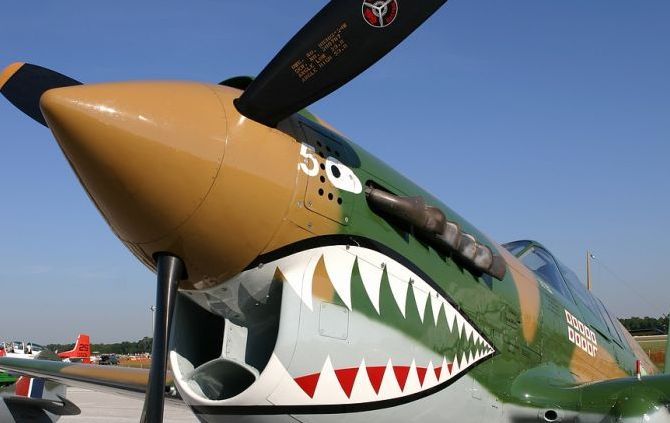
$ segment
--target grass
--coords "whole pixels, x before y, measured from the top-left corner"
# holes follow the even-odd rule
[[[667,341],[665,337],[657,336],[653,336],[651,337],[637,337],[636,339],[642,348],[648,355],[654,364],[663,372],[666,352]]]

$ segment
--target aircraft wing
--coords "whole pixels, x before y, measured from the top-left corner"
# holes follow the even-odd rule
[[[666,408],[670,403],[670,374],[659,374],[649,376],[620,378],[582,385],[578,388],[581,395],[582,408],[591,409],[602,409],[603,405],[613,406],[613,412],[625,417],[627,411],[647,406],[652,414],[655,409],[661,407]]]
[[[46,379],[70,386],[79,387],[96,391],[138,396],[143,398],[148,383],[149,369],[143,369],[75,363],[70,363],[58,361],[34,360],[0,357],[0,369],[13,373]],[[174,391],[170,388],[173,384],[172,375],[168,372],[166,379],[167,394]]]
[[[608,415],[614,420],[628,416],[653,415],[657,413],[667,413],[670,405],[670,374],[662,374],[638,377],[627,377],[587,383],[575,383],[567,369],[546,365],[541,367],[528,370],[516,379],[511,388],[513,396],[523,403],[535,408],[542,408],[553,409],[557,402],[566,406],[566,410],[571,409],[580,413],[589,413],[600,414],[605,410],[610,410]]]

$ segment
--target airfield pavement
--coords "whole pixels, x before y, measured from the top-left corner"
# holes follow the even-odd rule
[[[124,423],[136,423],[140,417],[143,403],[141,399],[101,393],[79,388],[67,388],[67,398],[81,409],[81,414],[76,416],[66,416],[59,419],[59,423],[109,423],[113,422]],[[166,403],[164,418],[165,423],[197,422],[198,421],[188,408]]]

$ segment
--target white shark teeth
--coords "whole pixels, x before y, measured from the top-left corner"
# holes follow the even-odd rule
[[[407,303],[407,284],[409,284],[410,276],[409,272],[404,272],[404,267],[401,266],[394,262],[391,262],[386,265],[386,275],[389,279],[389,284],[391,287],[391,291],[400,311],[405,318],[407,314],[405,307]]]
[[[310,250],[301,252],[285,258],[279,262],[278,267],[282,273],[287,282],[302,301],[312,311],[312,278],[318,261],[318,257],[315,250]],[[305,262],[308,265],[305,267]]]
[[[412,287],[414,296],[421,321],[423,322],[424,318],[426,303],[427,302],[429,293],[425,290],[421,289],[420,284],[417,280],[412,280]]]
[[[468,321],[464,319],[464,321],[463,325],[465,329],[465,338],[466,340],[470,339],[474,331],[473,327],[471,325]]]
[[[330,248],[323,256],[327,273],[338,295],[348,308],[352,309],[351,296],[351,278],[353,270],[353,265],[357,257],[340,247]]]
[[[461,317],[462,318],[460,315],[451,304],[443,300],[443,307],[447,321],[448,327],[453,330],[454,325],[454,321],[457,317]],[[460,336],[460,329],[457,334]]]
[[[367,370],[364,358],[358,368],[350,398],[352,402],[367,402],[374,401],[378,395],[370,381],[367,372]]]
[[[320,372],[310,375],[294,378],[282,366],[284,377],[269,398],[274,404],[352,404],[378,401],[402,397],[427,390],[456,377],[486,355],[478,353],[474,355],[464,352],[451,363],[444,357],[434,365],[434,360],[427,360],[426,365],[413,359],[409,365],[405,362],[401,364],[389,359],[384,366],[368,366],[365,360],[361,360],[359,365],[348,368],[338,369],[334,368],[332,359],[327,355]],[[277,379],[279,375],[275,374],[273,378]]]
[[[448,363],[446,357],[443,357],[443,360],[441,366],[440,374],[438,380],[440,383],[447,380],[451,378],[452,372],[454,372],[453,364]]]
[[[435,368],[431,359],[428,364],[424,378],[422,388],[427,389],[431,388],[437,385],[438,381]]]
[[[380,313],[380,307],[379,302],[381,282],[383,274],[383,269],[380,267],[368,261],[361,256],[358,256],[358,267],[365,290],[371,302],[378,314]]]
[[[457,314],[456,317],[457,332],[459,336],[461,335],[463,328],[463,327],[465,323],[465,319],[459,314]]]
[[[319,377],[313,397],[319,404],[336,404],[349,402],[345,393],[342,389],[335,373],[330,357],[327,357]]]
[[[429,295],[431,303],[432,311],[434,320],[434,324],[437,325],[440,312],[442,308],[444,302],[436,291],[431,290]],[[451,329],[451,324],[450,327]]]

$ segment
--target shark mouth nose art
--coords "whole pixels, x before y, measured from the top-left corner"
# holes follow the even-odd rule
[[[254,297],[261,308],[272,289],[266,288],[269,284],[282,286],[275,347],[261,366],[248,360],[242,366],[252,366],[259,377],[245,389],[235,389],[236,395],[229,398],[206,398],[186,390],[187,402],[203,405],[329,406],[341,405],[380,408],[412,400],[441,390],[495,353],[495,349],[479,330],[437,284],[411,270],[399,261],[373,249],[360,246],[330,245],[296,252],[255,265],[217,288],[186,294],[200,307],[227,319],[234,315],[236,324],[244,325],[245,301],[237,299]],[[249,347],[256,344],[250,330],[248,337],[241,341],[247,346],[247,358],[251,354]],[[181,358],[172,364],[179,384]],[[243,296],[230,292],[245,292]]]

